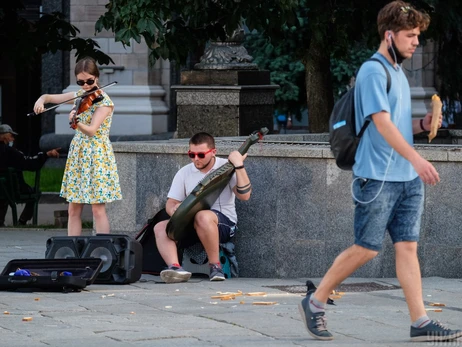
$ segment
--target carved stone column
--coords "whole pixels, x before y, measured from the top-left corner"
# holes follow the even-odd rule
[[[171,87],[176,92],[177,114],[177,134],[179,138],[187,138],[200,131],[208,132],[214,136],[231,136],[248,135],[253,131],[264,126],[271,130],[273,129],[274,94],[278,86],[270,84],[270,76],[269,71],[259,71],[257,65],[252,63],[253,59],[242,44],[245,32],[239,28],[226,42],[212,42],[206,49],[199,63],[195,65],[194,70],[181,72],[181,85]]]

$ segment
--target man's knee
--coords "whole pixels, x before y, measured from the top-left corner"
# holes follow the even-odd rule
[[[197,231],[199,231],[212,224],[217,225],[218,225],[218,219],[215,213],[209,210],[203,210],[198,212],[195,216],[194,221],[194,226]]]
[[[376,257],[379,253],[379,251],[374,250],[355,244],[351,247],[351,248],[353,252],[354,252],[356,256],[366,259],[371,260]]]
[[[163,238],[167,237],[166,230],[166,228],[168,221],[162,221],[158,223],[153,228],[156,239]]]
[[[418,243],[414,241],[400,241],[402,242],[397,242],[394,244],[395,250],[398,253],[415,253],[416,255],[417,251]]]

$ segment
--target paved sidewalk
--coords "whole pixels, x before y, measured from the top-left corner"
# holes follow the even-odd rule
[[[297,306],[303,294],[292,294],[269,286],[302,286],[307,279],[283,279],[241,278],[212,283],[203,278],[194,278],[187,283],[164,285],[157,276],[143,275],[141,281],[128,285],[91,285],[79,293],[36,293],[0,292],[0,320],[1,346],[46,346],[50,347],[95,346],[228,346],[233,347],[270,346],[416,346],[409,341],[409,318],[401,290],[387,290],[366,292],[346,292],[341,298],[336,300],[336,306],[328,306],[328,327],[335,337],[334,341],[324,342],[313,340],[306,331],[298,312]],[[0,233],[0,264],[1,270],[11,259],[44,258],[46,240],[50,237],[66,234],[65,230],[26,230],[1,228]],[[424,296],[427,306],[431,302],[446,303],[441,313],[428,312],[432,318],[440,320],[452,328],[462,327],[462,279],[424,278]],[[266,292],[267,296],[242,296],[232,300],[223,301],[210,298],[220,292]],[[373,283],[389,286],[398,284],[396,279],[366,279],[350,278],[346,283]],[[251,305],[256,301],[276,302],[278,304],[265,306]],[[445,346],[462,346],[462,338],[458,341],[440,345]],[[22,317],[32,317],[32,321],[24,322]],[[320,279],[312,279],[317,284]]]

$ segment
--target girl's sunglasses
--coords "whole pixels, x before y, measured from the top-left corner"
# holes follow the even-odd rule
[[[89,79],[85,81],[83,80],[77,80],[76,84],[77,83],[80,86],[82,86],[86,84],[90,86],[94,84],[95,80],[93,79]]]
[[[188,155],[191,159],[195,159],[196,154],[199,159],[204,159],[206,155],[207,154],[211,152],[214,148],[212,148],[205,152],[196,152],[188,151]]]

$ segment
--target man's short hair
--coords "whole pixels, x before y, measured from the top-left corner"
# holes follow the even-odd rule
[[[213,137],[213,136],[208,133],[204,132],[199,132],[192,136],[189,142],[190,145],[194,145],[207,144],[208,148],[210,149],[215,148],[215,141]]]
[[[381,40],[383,40],[385,32],[389,30],[396,32],[403,30],[411,30],[418,27],[421,32],[425,31],[428,27],[430,23],[430,18],[427,13],[417,10],[408,3],[401,1],[393,1],[382,8],[379,12],[377,20],[378,32]]]

